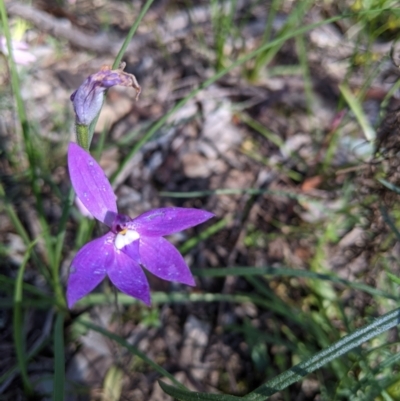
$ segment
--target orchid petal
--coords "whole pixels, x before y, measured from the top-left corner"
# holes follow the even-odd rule
[[[152,237],[141,237],[139,248],[141,260],[141,264],[154,275],[164,280],[177,282],[189,285],[194,286],[195,282],[191,273],[182,256],[174,246],[170,244],[167,240],[161,237],[156,238]]]
[[[149,285],[146,277],[142,269],[137,261],[132,259],[120,251],[115,248],[114,260],[107,268],[107,273],[112,283],[122,292],[133,297],[137,298],[142,301],[147,305],[150,306],[151,302]]]
[[[92,220],[94,219],[93,215],[89,212],[80,199],[76,196],[75,197],[75,202],[74,200],[75,205],[79,211],[83,216],[88,218]]]
[[[68,307],[71,308],[76,302],[94,289],[106,276],[106,268],[110,263],[114,251],[113,236],[112,232],[105,235],[86,244],[76,255],[71,264],[70,273],[67,286],[67,297]]]
[[[117,213],[116,197],[108,180],[101,168],[91,155],[75,143],[70,143],[68,150],[68,164],[71,181],[77,195],[81,202],[94,217],[110,227]]]
[[[171,208],[162,208],[152,210],[141,215],[134,219],[125,226],[128,228],[137,231],[141,236],[158,237],[172,234],[202,223],[214,216],[212,213],[203,210],[190,208],[181,208],[173,207]]]
[[[132,259],[139,264],[141,263],[139,249],[139,240],[136,240],[132,242],[123,247],[121,250],[124,253]]]

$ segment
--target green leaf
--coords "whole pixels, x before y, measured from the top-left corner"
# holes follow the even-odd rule
[[[232,401],[243,400],[243,398],[230,395],[216,394],[202,393],[198,392],[194,392],[176,388],[163,382],[159,380],[158,382],[163,391],[167,394],[178,400],[187,401]]]
[[[340,84],[339,88],[343,96],[354,114],[364,133],[366,140],[370,142],[374,141],[376,137],[376,134],[374,129],[369,122],[364,112],[360,103],[360,100],[355,97],[350,90],[346,84]]]
[[[379,178],[378,181],[383,185],[394,192],[398,194],[400,194],[400,188],[389,182],[383,179]]]
[[[400,277],[397,276],[389,272],[386,272],[387,275],[391,281],[398,285],[400,285]]]
[[[179,247],[179,251],[183,254],[185,254],[191,249],[197,245],[200,242],[204,240],[213,235],[219,231],[225,228],[229,221],[230,220],[226,218],[221,220],[213,225],[209,227],[198,235],[198,236],[190,238],[183,244]]]

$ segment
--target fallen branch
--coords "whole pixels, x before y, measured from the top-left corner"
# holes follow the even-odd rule
[[[103,33],[96,35],[91,35],[84,32],[75,26],[73,26],[69,20],[56,18],[43,11],[28,5],[22,4],[16,1],[13,1],[6,4],[7,11],[10,15],[19,17],[29,22],[42,31],[47,33],[57,38],[61,38],[65,39],[73,45],[77,47],[98,53],[116,54],[122,44],[122,40],[112,40],[107,34]]]

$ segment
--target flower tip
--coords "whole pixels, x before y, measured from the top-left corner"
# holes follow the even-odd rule
[[[136,296],[130,295],[142,302],[148,307],[151,307],[152,303],[151,299],[150,290],[143,294],[137,294]]]
[[[72,309],[74,305],[76,302],[74,301],[69,300],[67,301],[68,309]]]
[[[70,96],[70,101],[73,102],[77,92],[77,90],[75,90]]]
[[[187,286],[195,287],[196,285],[196,283],[193,276],[191,276],[187,278],[184,282],[182,280],[182,284],[189,285]]]
[[[199,217],[199,222],[196,224],[200,224],[203,223],[212,218],[215,217],[215,214],[205,210],[199,210],[198,219]]]
[[[151,300],[151,296],[150,289],[148,289],[148,290],[141,294],[137,298],[143,302],[147,307],[151,307],[152,302]],[[146,283],[148,286],[147,280]]]
[[[67,295],[66,293],[67,303],[68,309],[72,309],[73,307],[80,298],[71,293],[70,289],[68,287],[67,290]]]
[[[215,217],[215,214],[211,212],[205,211],[204,212],[204,216],[206,220],[207,220],[211,218]]]

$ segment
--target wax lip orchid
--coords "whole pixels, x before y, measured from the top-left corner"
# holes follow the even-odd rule
[[[103,93],[108,89],[114,86],[118,86],[133,87],[137,92],[136,99],[140,95],[141,89],[134,75],[124,72],[125,63],[121,63],[120,67],[113,71],[110,66],[104,66],[97,72],[89,76],[81,85],[77,90],[73,92],[70,98],[73,103],[76,116],[76,121],[78,125],[89,126],[100,111],[103,101]]]
[[[149,285],[141,266],[159,278],[169,281],[173,281],[193,286],[195,282],[191,273],[183,258],[175,247],[168,242],[163,236],[175,233],[204,222],[214,216],[212,213],[197,209],[176,207],[155,209],[145,213],[133,219],[127,216],[118,214],[115,195],[103,171],[91,155],[75,143],[70,143],[68,151],[68,166],[72,184],[78,197],[91,214],[98,220],[106,224],[111,229],[108,233],[90,242],[80,249],[72,262],[67,287],[67,299],[69,307],[91,291],[107,276],[119,290],[150,305],[150,294]]]

